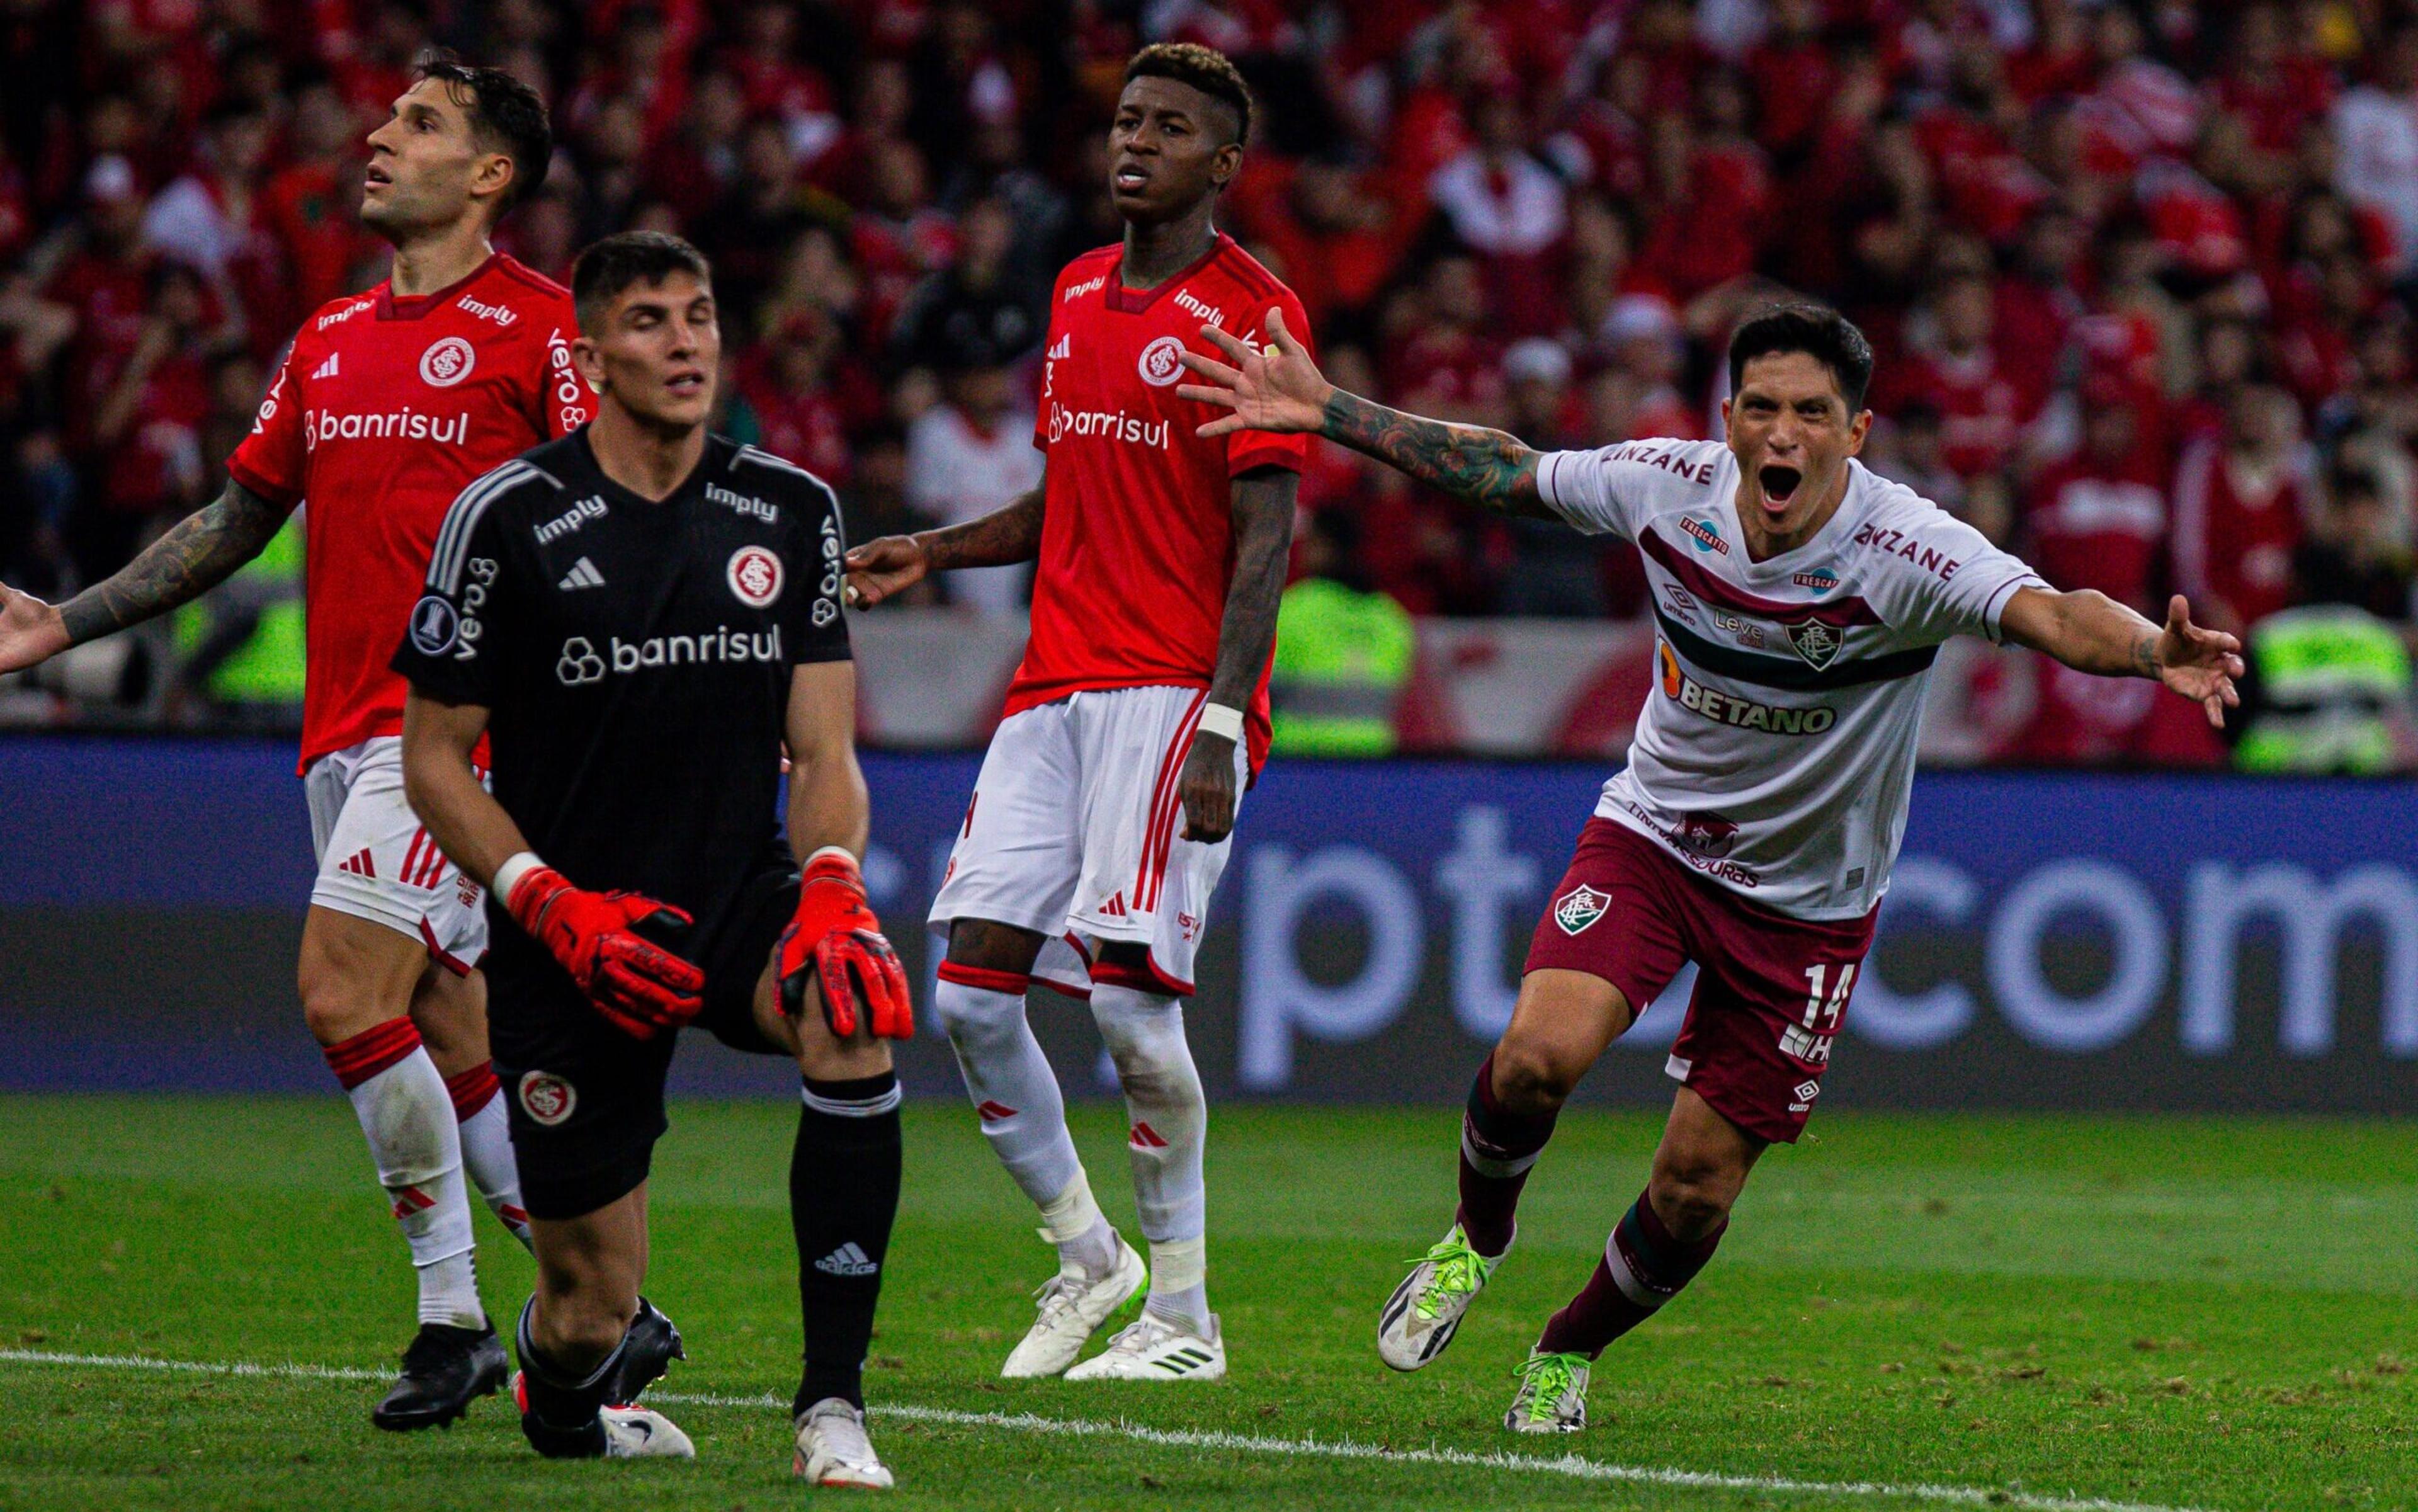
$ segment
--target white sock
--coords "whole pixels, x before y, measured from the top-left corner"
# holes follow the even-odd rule
[[[1205,1186],[1202,1165],[1206,1123],[1205,1096],[1184,1031],[1181,1001],[1172,998],[1095,982],[1090,1005],[1124,1087],[1130,1119],[1128,1148],[1140,1229],[1152,1246],[1151,1308],[1204,1335],[1209,1324],[1204,1284]]]
[[[1042,1205],[1042,1236],[1056,1245],[1063,1272],[1096,1278],[1107,1275],[1114,1267],[1119,1252],[1117,1232],[1103,1215],[1089,1186],[1088,1178],[1079,1166],[1073,1183],[1053,1199]]]
[[[410,1248],[420,1281],[419,1321],[478,1329],[486,1323],[472,1268],[473,1240],[456,1119],[445,1084],[407,1018],[398,1018],[325,1050],[329,1060],[346,1088],[378,1169],[379,1181]]]
[[[936,1009],[950,1040],[984,1134],[1014,1180],[1037,1208],[1056,1200],[1082,1173],[1067,1126],[1060,1086],[1027,1021],[1022,994],[989,990],[949,980],[944,973],[936,992]]]
[[[523,1205],[505,1105],[490,1064],[483,1063],[447,1081],[453,1097],[463,1162],[472,1183],[499,1221],[527,1247],[531,1245],[528,1216]]]

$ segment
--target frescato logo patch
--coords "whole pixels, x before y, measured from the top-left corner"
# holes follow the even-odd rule
[[[1182,340],[1173,336],[1163,336],[1149,344],[1141,352],[1138,365],[1140,375],[1146,383],[1155,387],[1165,387],[1174,384],[1184,372],[1179,357],[1185,349]]]
[[[727,583],[735,597],[747,606],[759,609],[769,606],[779,598],[786,575],[779,557],[762,546],[750,544],[740,548],[730,559],[727,571]]]
[[[576,1090],[567,1081],[558,1076],[541,1071],[532,1071],[524,1075],[518,1084],[517,1094],[525,1113],[537,1123],[545,1126],[559,1125],[572,1116],[576,1105]]]
[[[434,387],[444,388],[454,386],[468,376],[475,365],[475,350],[466,339],[456,336],[440,339],[424,351],[420,362],[420,374],[424,382]]]
[[[1576,936],[1596,923],[1606,911],[1611,901],[1609,895],[1583,884],[1556,900],[1553,912],[1555,923],[1567,935]]]

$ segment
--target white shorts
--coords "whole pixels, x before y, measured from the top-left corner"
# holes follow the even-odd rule
[[[1139,942],[1149,948],[1149,981],[1126,985],[1183,997],[1194,991],[1194,963],[1210,897],[1231,854],[1232,835],[1214,845],[1185,840],[1178,780],[1207,692],[1188,687],[1151,686],[1079,693],[1015,714],[997,726],[928,921],[940,935],[958,917],[987,920],[1034,931],[1046,939],[1033,975],[1076,996],[1087,996],[1096,972],[1093,963],[1101,942]],[[1247,756],[1239,742],[1235,754],[1238,803],[1247,776]]]
[[[406,797],[398,736],[375,737],[314,761],[303,776],[318,865],[312,904],[385,925],[423,943],[432,958],[457,974],[467,974],[487,950],[488,929],[483,891],[451,863],[411,811]]]

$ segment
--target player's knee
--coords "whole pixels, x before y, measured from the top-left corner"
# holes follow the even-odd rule
[[[362,990],[358,983],[331,970],[312,970],[306,967],[298,983],[306,1026],[315,1040],[323,1046],[333,1046],[371,1029],[390,1015],[382,1016],[373,995]]]
[[[1658,1154],[1647,1194],[1657,1214],[1676,1237],[1687,1242],[1702,1238],[1726,1221],[1742,1183],[1739,1174],[1710,1159],[1666,1152]]]
[[[1493,1051],[1494,1091],[1505,1106],[1524,1114],[1558,1108],[1569,1096],[1586,1067],[1572,1062],[1572,1058],[1549,1042],[1532,1036],[1507,1036]]]
[[[1021,999],[1008,999],[998,993],[955,993],[944,991],[936,995],[936,1013],[944,1031],[956,1046],[986,1046],[1012,1038],[1023,1031],[1025,1008]]]
[[[1037,961],[1044,942],[1039,933],[987,920],[959,918],[950,924],[946,960],[955,965],[1027,976]]]

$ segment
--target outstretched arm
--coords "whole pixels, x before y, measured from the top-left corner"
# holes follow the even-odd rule
[[[1180,360],[1207,382],[1179,387],[1179,396],[1232,411],[1197,428],[1203,438],[1247,430],[1316,434],[1385,462],[1421,481],[1501,512],[1554,518],[1538,493],[1538,467],[1541,454],[1503,431],[1415,417],[1341,390],[1324,379],[1306,349],[1287,332],[1281,311],[1271,309],[1266,322],[1267,343],[1258,349],[1216,327],[1202,327],[1202,336],[1227,355],[1232,365],[1186,352]]]
[[[2201,704],[2211,725],[2223,727],[2225,708],[2241,703],[2234,680],[2245,672],[2236,636],[2193,625],[2184,596],[2172,597],[2164,629],[2096,590],[2062,592],[2028,588],[2018,589],[2008,602],[1999,623],[2006,638],[2050,656],[2077,670],[2103,676],[2135,676],[2158,680],[2175,693]]]
[[[1231,487],[1236,560],[1221,619],[1217,664],[1206,702],[1246,712],[1274,648],[1277,619],[1288,568],[1299,479],[1293,471],[1267,466],[1233,478]],[[1185,838],[1214,845],[1232,830],[1237,797],[1232,738],[1203,728],[1196,731],[1179,778],[1179,792],[1186,815]]]
[[[113,575],[56,607],[0,585],[0,674],[33,665],[69,648],[151,619],[200,596],[258,555],[282,526],[288,512],[231,480],[218,499],[183,520]]]
[[[979,519],[936,530],[880,538],[850,550],[845,558],[849,603],[867,608],[899,593],[934,572],[1012,564],[1033,559],[1038,556],[1045,509],[1046,481],[1003,508]]]

